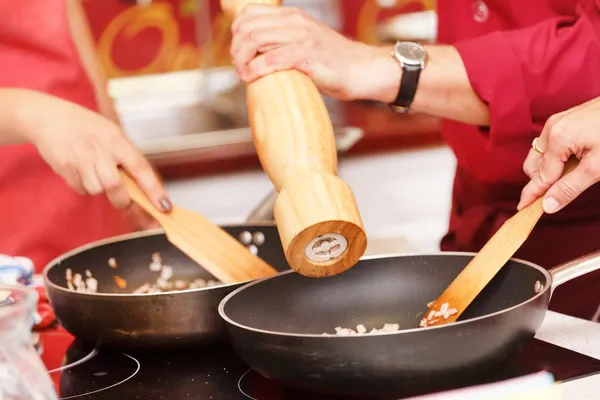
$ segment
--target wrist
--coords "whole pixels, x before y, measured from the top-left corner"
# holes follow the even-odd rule
[[[392,46],[378,47],[374,47],[370,46],[372,50],[362,67],[359,76],[354,76],[355,82],[362,82],[360,85],[360,93],[357,94],[357,98],[368,100],[378,101],[384,103],[392,103],[397,97],[402,75],[402,70],[399,64],[391,55]]]
[[[22,141],[30,143],[35,143],[36,139],[36,133],[38,130],[36,126],[37,115],[40,111],[40,110],[36,113],[35,109],[36,97],[40,95],[39,93],[29,90],[23,89],[15,89],[12,97],[14,102],[15,108],[13,123],[13,128],[14,130]]]

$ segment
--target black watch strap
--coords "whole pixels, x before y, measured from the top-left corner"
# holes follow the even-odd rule
[[[421,66],[405,64],[402,67],[402,75],[398,94],[396,100],[391,105],[394,110],[401,112],[407,112],[415,96],[419,80],[420,74],[422,70]]]

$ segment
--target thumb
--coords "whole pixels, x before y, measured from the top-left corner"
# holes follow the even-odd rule
[[[594,157],[587,157],[587,159],[582,160],[576,168],[561,178],[551,186],[544,197],[543,206],[545,213],[552,214],[562,209],[576,198],[588,188],[599,180],[600,173],[600,169],[596,164],[590,160]]]

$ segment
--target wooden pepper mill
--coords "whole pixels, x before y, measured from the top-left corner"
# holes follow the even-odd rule
[[[354,265],[365,252],[367,244],[366,235],[353,192],[347,184],[337,176],[337,153],[332,124],[323,100],[314,82],[305,74],[296,70],[288,70],[272,73],[247,85],[247,100],[249,120],[257,153],[263,168],[278,192],[274,214],[287,261],[294,270],[303,275],[313,277],[324,277],[341,273]],[[280,5],[280,0],[221,0],[222,9],[233,17],[249,3]]]

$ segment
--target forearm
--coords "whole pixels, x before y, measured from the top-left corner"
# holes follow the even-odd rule
[[[71,33],[81,59],[81,61],[95,90],[96,98],[100,113],[119,123],[118,115],[115,110],[113,102],[108,92],[108,79],[101,66],[95,50],[94,42],[87,18],[80,0],[68,0],[68,10]]]
[[[31,95],[29,91],[21,89],[0,88],[0,146],[22,144],[29,141],[25,120],[28,112],[27,107],[28,102],[27,97]]]
[[[465,68],[459,53],[453,46],[438,45],[426,46],[428,57],[426,67],[421,73],[417,90],[411,107],[413,111],[455,120],[479,126],[489,126],[489,113],[487,105],[482,101],[472,88]],[[369,75],[381,81],[374,85],[377,89],[370,97],[375,100],[390,103],[394,101],[398,93],[402,71],[398,63],[389,55],[391,48],[384,48],[379,62],[374,71],[368,71]]]

